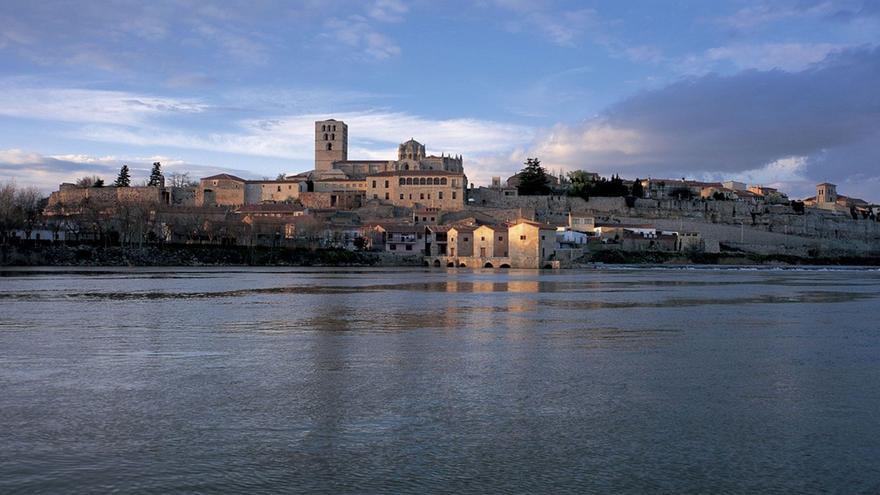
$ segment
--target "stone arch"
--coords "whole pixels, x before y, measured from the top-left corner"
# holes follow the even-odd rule
[[[552,264],[548,264],[550,263],[543,265],[543,269],[553,269]]]
[[[467,267],[466,263],[462,262],[460,262],[458,266],[461,267]]]
[[[441,263],[439,259],[435,259],[437,260],[434,260],[433,265],[435,267],[440,267],[441,265]]]
[[[455,267],[455,264],[454,263],[450,261],[449,263],[448,261],[446,266],[449,268]]]
[[[509,269],[510,267],[510,265],[505,263],[499,266],[499,268],[504,269]]]
[[[491,262],[487,262],[484,264],[484,268],[494,268],[494,267]]]

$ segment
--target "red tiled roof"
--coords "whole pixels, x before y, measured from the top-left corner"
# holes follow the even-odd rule
[[[392,176],[462,176],[465,174],[440,170],[399,170],[397,171],[388,171],[368,174],[368,177],[383,176],[383,177]]]

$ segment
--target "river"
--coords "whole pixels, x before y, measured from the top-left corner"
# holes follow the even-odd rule
[[[579,271],[518,271],[415,269],[196,268],[188,269],[5,269],[0,276],[0,493],[190,492],[405,493],[879,493],[880,482],[880,271],[868,269],[696,269],[622,268]]]

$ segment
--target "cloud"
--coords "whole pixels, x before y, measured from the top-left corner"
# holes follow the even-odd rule
[[[406,4],[399,0],[375,0],[372,4],[367,6],[367,12],[370,17],[378,21],[385,22],[398,22],[402,21],[409,8]]]
[[[880,100],[875,88],[880,86],[880,48],[862,48],[837,53],[801,72],[767,71],[752,70],[729,76],[710,75],[689,79],[631,97],[611,107],[600,116],[577,126],[558,126],[540,135],[530,150],[551,167],[584,168],[606,173],[680,177],[715,173],[729,176],[762,169],[766,180],[791,178],[791,169],[781,168],[780,160],[798,156],[797,175],[809,180],[845,180],[858,174],[868,178],[879,177],[880,150],[875,144],[880,141]]]
[[[820,62],[831,55],[849,48],[845,45],[834,43],[765,43],[761,44],[735,44],[711,48],[699,55],[691,55],[674,64],[680,71],[686,74],[704,74],[720,69],[723,63],[728,63],[741,70],[748,69],[767,70],[778,69],[794,72],[803,70],[814,64]]]
[[[99,175],[108,185],[114,181],[123,163],[129,165],[134,184],[149,177],[152,162],[161,161],[164,173],[187,172],[194,178],[225,172],[231,173],[245,177],[254,177],[252,173],[236,169],[190,163],[180,159],[166,156],[132,157],[123,158],[114,156],[98,157],[81,154],[45,155],[37,152],[14,149],[0,149],[0,181],[14,181],[19,184],[36,186],[46,193],[56,190],[59,184],[65,182],[74,182],[77,178],[88,175]]]
[[[495,0],[494,4],[498,7],[513,13],[514,17],[505,22],[505,28],[511,32],[518,33],[534,29],[555,44],[560,46],[569,47],[574,46],[578,38],[590,29],[596,29],[600,24],[598,14],[594,9],[581,9],[556,11],[551,9],[549,5],[536,2],[517,0]]]
[[[208,106],[198,102],[119,91],[62,88],[28,88],[26,82],[18,80],[0,81],[0,115],[11,117],[69,122],[96,122],[112,124],[131,125],[139,123],[148,117],[155,117],[163,115],[200,113],[207,110]]]
[[[353,15],[346,18],[331,18],[325,24],[326,31],[324,37],[341,42],[349,48],[358,50],[373,60],[383,60],[401,55],[401,48],[392,39],[373,28],[364,16]]]

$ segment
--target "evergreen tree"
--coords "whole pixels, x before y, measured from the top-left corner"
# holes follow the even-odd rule
[[[99,178],[95,180],[92,186],[92,187],[96,188],[99,188],[104,187],[104,180]]]
[[[160,162],[154,162],[153,165],[148,184],[148,186],[155,186],[157,187],[163,185],[163,177],[161,171],[161,166]]]
[[[528,158],[523,169],[519,174],[518,195],[545,195],[550,193],[549,181],[547,177],[546,172],[541,166],[538,158]]]
[[[127,165],[123,164],[121,168],[118,176],[115,182],[115,187],[130,187],[130,182],[131,182],[129,169]]]
[[[633,197],[640,198],[644,198],[644,188],[639,178],[636,178],[633,184],[631,193]]]

